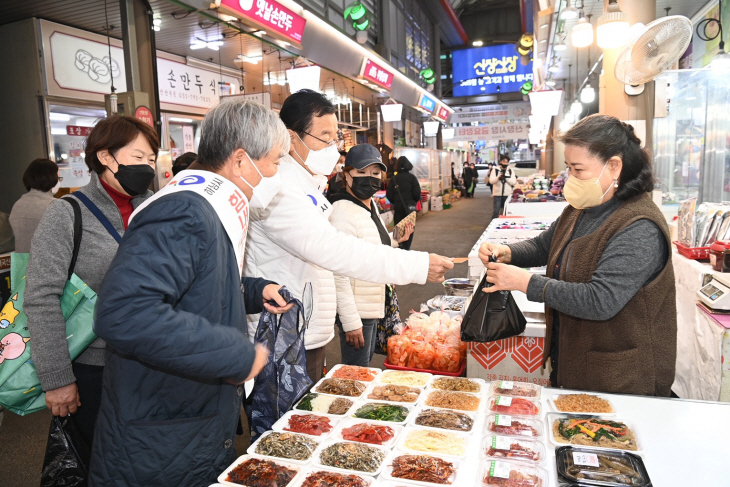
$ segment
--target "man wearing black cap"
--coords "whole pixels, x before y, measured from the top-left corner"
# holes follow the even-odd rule
[[[357,237],[370,243],[396,247],[398,243],[390,237],[371,197],[380,189],[383,175],[387,169],[381,158],[380,152],[371,144],[362,144],[353,147],[347,154],[343,174],[344,190],[332,196],[333,210],[329,222],[340,232]],[[375,349],[377,321],[385,316],[385,284],[381,284],[354,279],[334,273],[337,312],[336,323],[340,338],[343,364],[367,367],[371,360]],[[407,241],[414,228],[410,224],[398,242]],[[342,255],[341,258],[353,260],[363,259],[362,255]]]

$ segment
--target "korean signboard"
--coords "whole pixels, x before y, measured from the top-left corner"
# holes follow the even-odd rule
[[[437,103],[434,99],[425,94],[421,94],[419,102],[419,107],[430,114],[435,110]]]
[[[516,102],[510,103],[473,106],[466,106],[458,109],[452,114],[451,123],[460,123],[481,122],[485,123],[494,122],[498,122],[503,120],[526,119],[530,113],[530,102]]]
[[[452,93],[456,97],[500,93],[517,92],[525,81],[533,81],[532,62],[525,66],[520,63],[519,55],[512,44],[504,44],[491,46],[458,50],[453,52],[453,78],[456,83]]]
[[[436,118],[442,121],[446,122],[448,119],[450,114],[448,109],[441,105],[439,105],[437,110],[435,114]]]
[[[233,93],[238,93],[240,82],[234,78],[198,68],[158,57],[157,62],[159,98],[160,102],[202,108],[209,108],[218,103],[219,97]]]
[[[513,123],[509,124],[498,124],[483,126],[475,126],[455,127],[455,132],[452,141],[502,140],[521,139],[527,138],[528,134],[528,123]]]
[[[89,135],[93,127],[66,125],[66,134],[70,136],[81,136],[85,137]]]
[[[380,65],[366,58],[363,62],[360,75],[361,77],[390,91],[393,82],[394,74],[389,71]]]
[[[272,33],[291,43],[301,46],[306,20],[275,0],[217,0],[221,11],[250,22],[263,29],[268,33]]]

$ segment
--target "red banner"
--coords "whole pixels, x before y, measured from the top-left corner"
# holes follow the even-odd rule
[[[369,59],[365,59],[361,71],[361,77],[386,89],[390,90],[395,75],[380,65],[374,62]]]
[[[90,134],[93,127],[84,127],[80,126],[66,125],[66,131],[67,135],[72,136],[81,136],[85,137]]]
[[[263,29],[268,33],[274,32],[286,40],[301,46],[306,20],[274,0],[220,0],[220,8],[223,12],[252,22]]]

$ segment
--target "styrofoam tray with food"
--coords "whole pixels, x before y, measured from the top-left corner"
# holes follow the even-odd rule
[[[219,475],[217,480],[220,484],[228,486],[243,487],[250,485],[246,483],[246,479],[251,475],[255,475],[260,479],[262,474],[271,473],[272,478],[276,478],[280,480],[291,478],[286,484],[279,484],[283,487],[294,487],[300,479],[306,467],[288,462],[261,456],[248,454],[241,456],[234,461],[224,472]]]
[[[362,400],[353,406],[349,413],[349,417],[374,421],[390,424],[394,424],[405,425],[415,406],[406,404],[381,401]]]
[[[319,487],[322,485],[345,485],[348,487],[369,487],[374,486],[375,481],[374,477],[361,474],[339,472],[333,469],[319,466],[310,466],[302,472],[300,481],[296,487]]]
[[[480,395],[461,392],[438,390],[431,390],[426,392],[425,398],[421,401],[420,405],[440,408],[451,409],[462,411],[473,412],[480,411],[483,407],[485,403],[484,396]]]
[[[411,415],[408,424],[414,426],[434,429],[444,431],[454,431],[469,434],[475,431],[474,429],[477,418],[477,414],[473,412],[461,411],[450,409],[438,408],[422,405],[417,408]]]
[[[422,372],[409,371],[391,370],[387,370],[378,375],[376,379],[376,383],[383,384],[388,384],[403,385],[413,387],[425,388],[432,379],[433,378],[433,374]]]
[[[477,395],[484,395],[488,389],[487,383],[484,379],[476,378],[454,377],[443,376],[435,375],[431,382],[427,386],[427,391],[440,390],[455,392],[464,392]]]
[[[293,410],[321,414],[330,415],[334,417],[342,417],[348,414],[357,402],[356,398],[349,398],[342,396],[310,392],[301,398],[294,407]]]
[[[416,455],[395,450],[386,459],[380,478],[385,480],[389,480],[430,487],[437,485],[444,485],[461,486],[458,482],[461,461],[457,459],[443,459],[433,455],[422,454]]]
[[[347,397],[355,400],[361,398],[367,389],[369,383],[348,379],[329,378],[325,377],[312,386],[311,392]]]
[[[519,438],[498,435],[487,435],[482,439],[481,448],[481,457],[490,460],[501,460],[527,462],[533,464],[541,464],[546,458],[546,450],[542,440],[531,440]]]
[[[376,382],[369,385],[363,396],[363,399],[398,403],[414,405],[418,403],[421,399],[425,389],[420,387],[400,385],[396,384],[383,384]]]
[[[271,430],[281,432],[293,432],[313,436],[319,439],[323,439],[327,438],[333,433],[340,421],[341,417],[330,415],[297,410],[290,410],[272,425]]]
[[[328,378],[342,378],[356,380],[367,383],[373,382],[383,371],[379,368],[355,366],[343,364],[335,364],[328,372],[325,377]]]
[[[524,397],[530,399],[539,400],[541,393],[542,387],[533,383],[510,381],[492,381],[489,386],[489,395],[497,396],[499,395],[517,397]]]
[[[401,435],[396,448],[402,451],[418,455],[425,454],[462,459],[466,457],[469,452],[470,435],[459,433],[454,431],[438,430],[431,428],[423,428],[416,426],[407,426]]]
[[[589,415],[612,416],[616,416],[615,406],[604,396],[594,394],[576,393],[568,393],[549,397],[548,402],[554,412],[565,414]]]
[[[537,418],[523,417],[514,417],[504,414],[490,414],[486,417],[484,429],[485,434],[494,434],[519,438],[534,439],[542,438],[544,435],[544,425],[543,421]]]
[[[323,442],[313,456],[313,465],[327,468],[338,472],[372,476],[377,476],[382,471],[387,456],[390,450],[376,445],[364,443],[331,439]]]
[[[539,417],[542,410],[541,404],[539,400],[534,400],[523,397],[501,396],[490,396],[487,400],[487,408],[489,412],[497,414],[507,414],[513,416]]]
[[[294,433],[285,432],[267,431],[260,436],[247,450],[248,455],[254,455],[277,459],[286,462],[301,465],[305,465],[310,463],[312,459],[314,451],[319,447],[320,443],[315,437]]]
[[[641,452],[641,445],[637,437],[637,433],[633,424],[617,419],[600,417],[549,413],[546,418],[548,429],[548,435],[552,444],[556,446],[572,445],[603,449],[620,450],[632,452]]]
[[[351,418],[342,421],[333,432],[331,438],[346,441],[360,442],[388,448],[392,448],[405,427],[398,424],[386,424],[385,422]]]

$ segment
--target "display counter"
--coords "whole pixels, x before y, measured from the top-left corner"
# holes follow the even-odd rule
[[[549,201],[547,202],[512,202],[508,201],[504,207],[504,216],[529,217],[549,217],[555,220],[563,211],[568,204],[566,201],[558,202]]]

